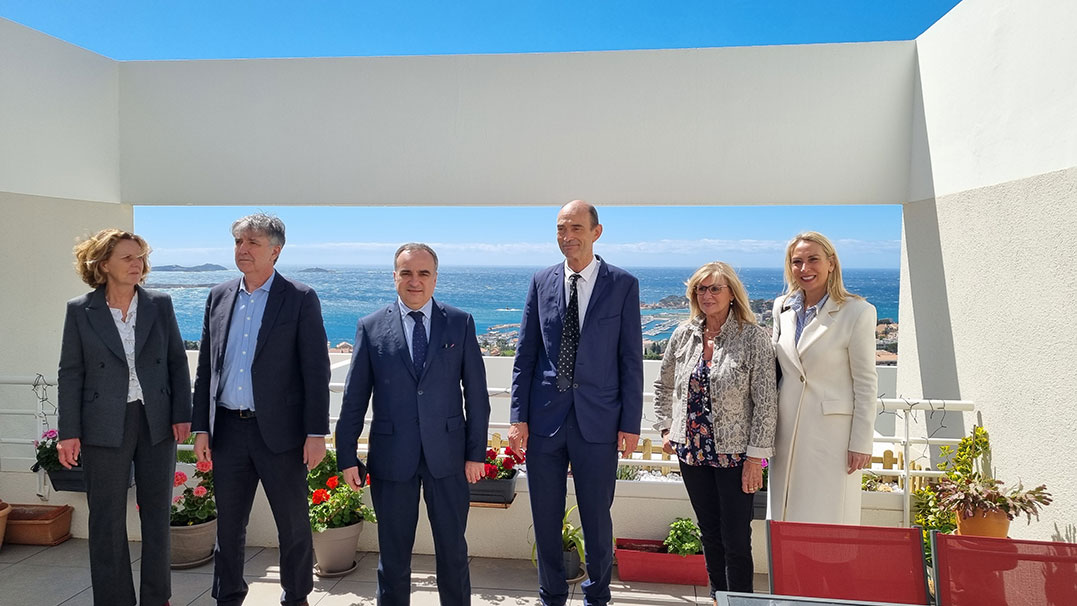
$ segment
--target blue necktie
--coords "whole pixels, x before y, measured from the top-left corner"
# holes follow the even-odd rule
[[[558,390],[562,392],[567,391],[573,384],[574,371],[580,335],[578,294],[577,289],[577,280],[582,276],[573,273],[569,278],[570,284],[570,294],[563,325],[560,350],[557,368],[557,382]]]
[[[413,363],[416,374],[421,376],[425,362],[428,346],[428,341],[423,321],[424,314],[420,311],[413,311],[408,314],[415,320],[412,338],[412,353]]]

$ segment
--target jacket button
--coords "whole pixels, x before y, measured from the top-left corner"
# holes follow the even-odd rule
[[[805,382],[805,378],[804,376],[800,376],[800,380],[802,383]]]
[[[422,391],[421,389],[417,391],[417,394],[421,396],[422,394],[423,396],[423,389]]]
[[[578,383],[574,383],[573,385],[573,389],[578,389],[579,387]]]
[[[100,368],[104,368],[105,367],[105,363],[104,362],[100,362],[99,365]]]

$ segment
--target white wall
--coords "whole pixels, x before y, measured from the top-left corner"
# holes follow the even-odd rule
[[[138,62],[121,64],[121,156],[124,201],[140,204],[551,204],[576,196],[611,204],[901,203],[906,199],[911,114],[908,110],[915,62],[913,42],[554,54],[217,61]]]
[[[1007,0],[964,0],[916,40],[935,193],[940,196],[1077,166],[1077,79],[1073,76],[1077,57],[1077,36],[1073,35],[1077,18],[1077,4],[1069,0],[1040,0],[1032,3]]]
[[[88,200],[118,201],[120,197],[118,154],[119,124],[118,116],[119,72],[117,62],[0,18],[0,191]]]
[[[913,103],[914,125],[912,191],[927,198],[906,203],[904,213],[899,390],[900,395],[973,399],[991,435],[998,475],[1010,485],[1046,483],[1057,499],[1037,524],[1014,523],[1010,535],[1047,540],[1057,526],[1077,523],[1077,479],[1067,470],[1077,451],[1072,438],[1077,411],[1070,403],[1077,388],[1072,362],[1077,358],[1077,329],[1066,312],[1077,298],[1077,285],[1070,275],[1077,235],[1077,110],[1077,80],[1072,76],[1077,43],[1071,28],[1077,21],[1077,6],[1065,0],[1023,3],[994,0],[965,0],[917,40],[922,105]],[[934,423],[941,435],[961,435],[975,420],[973,414]]]

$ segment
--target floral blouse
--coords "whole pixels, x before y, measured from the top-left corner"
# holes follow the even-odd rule
[[[709,367],[702,354],[690,377],[688,386],[686,439],[685,443],[673,443],[679,458],[687,464],[725,468],[741,466],[745,457],[744,453],[734,454],[716,452],[713,425],[709,419],[710,407],[710,390]]]

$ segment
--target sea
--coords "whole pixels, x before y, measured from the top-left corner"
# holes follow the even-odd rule
[[[440,267],[434,296],[438,300],[458,307],[472,314],[480,335],[489,331],[509,333],[517,330],[531,277],[541,267],[466,266]],[[391,268],[368,266],[321,266],[316,268],[281,265],[277,269],[284,275],[312,286],[319,295],[328,339],[331,344],[354,343],[356,320],[396,300]],[[185,340],[200,340],[206,298],[212,285],[239,277],[239,270],[208,271],[152,271],[147,278],[147,287],[169,293],[172,297],[180,329]],[[864,297],[877,308],[879,318],[898,319],[899,269],[842,269],[847,289]],[[696,268],[626,268],[639,279],[642,303],[655,303],[670,295],[685,295],[685,281]],[[783,273],[781,268],[744,268],[737,271],[751,299],[772,299],[784,292]],[[644,339],[657,340],[668,338],[685,312],[665,309],[644,309]]]

